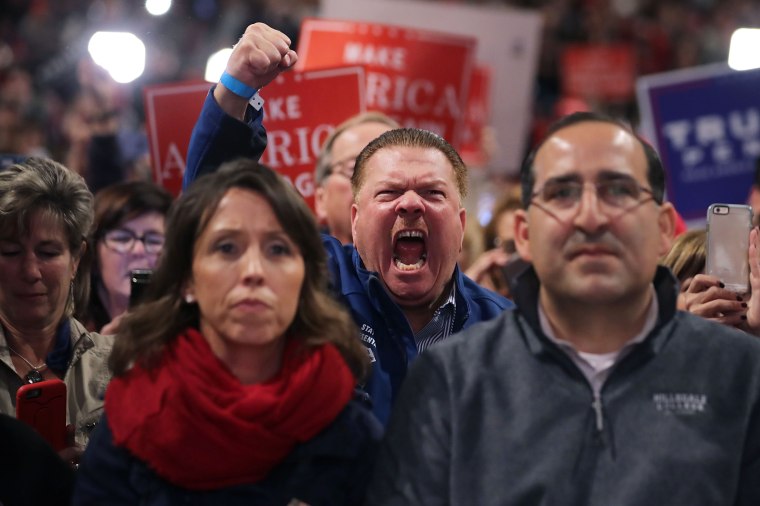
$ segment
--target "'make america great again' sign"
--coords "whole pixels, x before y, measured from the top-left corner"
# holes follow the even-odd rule
[[[302,23],[298,49],[299,59],[296,69],[307,70],[346,65],[362,65],[366,70],[365,94],[367,109],[384,112],[398,121],[404,126],[417,127],[433,131],[458,147],[462,142],[464,108],[470,79],[474,65],[476,42],[474,38],[423,30],[363,22],[316,19],[307,19]]]

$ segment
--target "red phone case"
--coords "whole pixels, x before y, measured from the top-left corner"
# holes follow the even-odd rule
[[[67,445],[66,420],[66,387],[63,381],[56,379],[24,385],[18,389],[16,396],[16,417],[33,427],[57,451],[64,449]]]

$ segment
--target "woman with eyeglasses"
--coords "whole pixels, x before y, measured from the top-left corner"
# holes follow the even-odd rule
[[[107,334],[114,333],[119,317],[127,311],[130,297],[130,273],[134,270],[151,269],[155,267],[164,244],[164,224],[172,199],[167,191],[152,183],[140,181],[134,181],[111,185],[98,192],[95,197],[95,217],[90,236],[92,247],[91,254],[93,261],[90,302],[86,314],[80,315],[88,328]]]

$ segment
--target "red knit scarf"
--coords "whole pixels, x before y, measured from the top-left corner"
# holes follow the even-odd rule
[[[166,349],[158,366],[148,372],[137,364],[125,374],[112,380],[106,393],[105,408],[115,445],[125,447],[167,481],[189,489],[207,490],[260,481],[269,471],[286,457],[296,444],[311,439],[335,419],[351,398],[355,380],[335,346],[327,345],[302,353],[296,339],[290,339],[284,351],[281,370],[273,379],[261,384],[243,385],[213,353],[203,336],[195,329],[188,329]]]

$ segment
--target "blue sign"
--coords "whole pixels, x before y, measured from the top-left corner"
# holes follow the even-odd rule
[[[0,153],[0,171],[14,164],[21,163],[26,160],[27,156],[26,155],[22,155],[10,153]]]
[[[710,203],[746,203],[754,177],[755,165],[760,156],[760,69],[745,71],[735,71],[723,64],[719,64],[641,77],[637,82],[638,103],[641,115],[643,134],[655,145],[665,166],[668,198],[686,220],[704,219]]]

